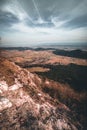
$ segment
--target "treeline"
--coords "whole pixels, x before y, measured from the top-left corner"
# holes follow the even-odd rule
[[[0,47],[1,50],[17,50],[21,51],[28,50],[40,51],[49,50],[55,50],[57,49],[51,48],[40,48],[36,47],[38,48],[28,47]]]
[[[46,72],[35,72],[38,74],[42,76],[50,79],[56,81],[63,83],[67,83],[71,85],[73,88],[74,89],[78,91],[82,91],[87,90],[87,66],[76,65],[74,64],[70,64],[68,65],[40,65],[40,67],[43,67],[50,68],[50,70]],[[29,67],[35,67],[33,66],[35,65],[31,66]]]
[[[67,51],[69,50],[56,50],[52,52],[57,55],[58,55],[71,57],[78,58],[87,59],[87,51],[77,50]]]

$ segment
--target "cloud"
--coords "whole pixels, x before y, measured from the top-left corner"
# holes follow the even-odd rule
[[[81,16],[77,17],[76,17],[69,21],[62,25],[64,26],[64,27],[72,29],[84,27],[87,27],[87,14]]]
[[[11,31],[11,26],[16,23],[19,23],[19,19],[11,13],[7,12],[2,12],[0,9],[0,34],[4,34],[4,33],[8,34],[8,33],[13,31],[12,29]]]
[[[86,32],[87,26],[87,0],[65,0],[67,1],[59,0],[12,0],[0,0],[0,35],[4,36],[2,37],[6,37],[9,35],[9,41],[11,40],[12,43],[12,37],[11,39],[10,37],[18,36],[17,39],[22,36],[26,38],[23,38],[31,41],[31,42],[41,41],[43,40],[43,42],[50,41],[66,41],[76,41],[80,41],[81,39],[86,41],[86,37],[87,31]],[[28,38],[28,36],[31,36],[31,38]],[[8,39],[8,38],[6,38],[5,42]],[[14,42],[14,37],[13,40]],[[25,39],[24,42],[26,41]]]

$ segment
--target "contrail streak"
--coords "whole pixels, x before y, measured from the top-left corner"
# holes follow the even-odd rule
[[[40,19],[41,19],[41,16],[38,8],[34,0],[32,0],[33,3],[37,13]]]
[[[27,15],[27,13],[22,7],[18,0],[14,0],[13,2],[12,0],[12,5],[10,11],[12,11],[10,12],[14,14],[23,22],[26,20],[24,19],[28,19],[33,25],[33,21],[29,15],[28,13]]]

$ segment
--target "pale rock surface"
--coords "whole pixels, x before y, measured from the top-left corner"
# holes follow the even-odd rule
[[[12,104],[7,98],[3,97],[1,98],[0,99],[0,111],[4,109],[12,107]]]
[[[0,81],[0,91],[1,93],[8,90],[8,86],[6,82],[7,81]]]

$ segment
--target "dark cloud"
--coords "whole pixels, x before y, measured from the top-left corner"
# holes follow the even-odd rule
[[[66,28],[74,29],[75,28],[87,27],[87,14],[80,16],[73,19],[65,23],[63,26]]]
[[[5,25],[6,27],[6,24],[9,25],[19,22],[18,16],[16,16],[17,14],[16,15],[17,11],[14,15],[13,13],[8,11],[4,11],[5,8],[4,5],[11,6],[11,10],[13,6],[13,11],[15,11],[14,8],[19,8],[20,13],[22,8],[22,11],[26,12],[29,18],[25,18],[27,19],[25,21],[28,26],[36,27],[34,26],[47,27],[53,27],[54,25],[54,23],[52,23],[52,18],[58,17],[60,21],[66,20],[69,19],[69,22],[68,22],[63,26],[68,27],[74,28],[77,27],[83,27],[87,26],[86,21],[87,21],[86,17],[87,13],[80,16],[78,16],[79,13],[83,11],[84,14],[86,10],[80,8],[79,5],[80,5],[84,3],[84,5],[82,6],[86,7],[87,2],[84,0],[65,0],[67,1],[59,0],[14,0],[16,1],[8,0],[0,0],[0,6],[1,10],[0,11],[0,25]],[[36,23],[33,21],[36,21],[40,18],[39,17],[45,21],[44,23]],[[77,17],[76,15],[74,19],[74,17],[75,13],[77,13]],[[72,13],[74,9],[76,12],[74,11],[74,13]],[[70,20],[71,14],[72,16],[72,18]]]
[[[80,4],[83,2],[80,0],[65,0],[67,1],[59,0],[36,0],[36,3],[39,9],[41,15],[43,19],[48,20],[49,20],[51,16],[55,17],[59,17],[63,19],[64,16],[65,18],[65,16],[70,14],[70,12]]]
[[[24,33],[26,32],[31,34],[31,32],[35,34],[36,35],[39,32],[46,35],[47,34],[53,33],[54,36],[55,34],[57,39],[57,34],[60,34],[60,40],[62,36],[62,30],[61,32],[60,29],[66,31],[69,29],[71,31],[76,29],[77,28],[84,28],[86,31],[87,25],[87,0],[0,0],[0,35],[3,35],[7,33],[8,36],[8,34],[19,33]],[[59,29],[59,32],[56,31],[58,31]],[[35,29],[36,27],[36,31]],[[51,32],[50,30],[51,28]],[[35,30],[35,33],[34,32]],[[11,33],[12,32],[14,33]]]
[[[54,25],[51,21],[50,23],[43,23],[37,24],[39,23],[33,24],[32,23],[26,24],[33,28],[37,27],[40,28],[38,27],[43,28],[50,28],[54,27]]]
[[[49,28],[54,27],[54,24],[51,22],[50,22],[48,23],[37,24],[34,26],[39,27],[45,28],[48,27],[48,28],[51,27]]]
[[[19,22],[18,18],[11,13],[7,12],[4,12],[0,11],[0,24],[4,26],[14,24],[12,23],[16,23]]]
[[[9,0],[0,0],[0,7],[9,2]]]
[[[0,11],[0,34],[4,35],[2,34],[6,33],[4,34],[11,32],[13,32],[13,30],[11,30],[11,27],[14,23],[18,23],[19,21],[17,17],[16,17],[12,14],[8,12],[4,12]]]

